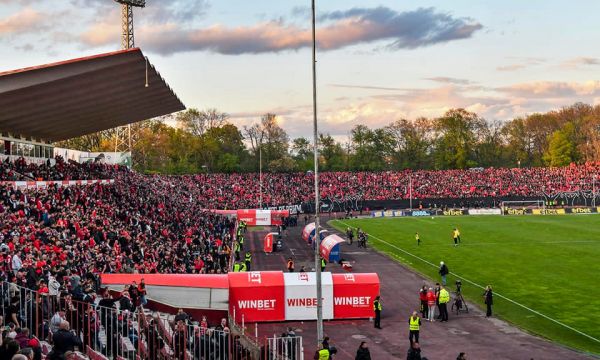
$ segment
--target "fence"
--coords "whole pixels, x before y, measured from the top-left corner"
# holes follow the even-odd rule
[[[112,299],[109,295],[99,301],[87,295],[82,299],[74,300],[71,295],[55,296],[40,293],[12,283],[2,282],[0,286],[0,311],[6,325],[13,323],[16,328],[26,328],[49,349],[54,334],[68,322],[70,326],[69,330],[81,339],[79,351],[84,352],[92,359],[140,360],[144,359],[157,360],[167,359],[190,360],[302,360],[302,341],[301,337],[261,338],[248,334],[244,327],[228,321],[223,318],[221,325],[210,329],[204,320],[199,323],[169,315],[158,313],[151,313],[139,307],[135,308],[126,297]]]

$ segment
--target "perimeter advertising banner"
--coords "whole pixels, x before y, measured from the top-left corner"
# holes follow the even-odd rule
[[[333,274],[334,294],[334,319],[366,318],[373,317],[373,302],[375,297],[379,295],[380,287],[379,278],[376,273],[349,273],[345,274]]]
[[[566,214],[566,213],[565,209],[559,208],[561,209],[533,209],[532,212],[533,215],[562,215]]]
[[[284,273],[285,293],[285,320],[315,320],[317,316],[316,276],[316,273],[300,272],[296,273]],[[321,275],[322,282],[323,314],[323,319],[333,319],[334,315],[333,306],[333,285],[332,274],[324,271]]]
[[[282,217],[289,217],[289,210],[271,210],[249,209],[242,209],[237,211],[237,216],[238,220],[243,221],[249,226],[261,226],[282,225],[282,220],[281,222]]]
[[[265,271],[261,272],[232,272],[228,273],[229,285],[229,308],[231,316],[234,316],[237,322],[241,322],[243,314],[244,322],[261,322],[282,321],[286,320],[285,315],[285,286],[283,273],[279,271]]]

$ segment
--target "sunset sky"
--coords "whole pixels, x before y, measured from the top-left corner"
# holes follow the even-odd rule
[[[547,111],[579,101],[593,104],[600,103],[600,24],[600,2],[588,0],[420,1],[318,0],[318,80],[320,130],[342,138],[356,123],[379,127],[397,119],[440,115],[449,108],[462,107],[478,113],[489,120],[504,120],[538,111]],[[310,0],[147,0],[148,8],[135,10],[136,44],[143,50],[187,107],[215,108],[230,114],[236,125],[249,125],[266,112],[278,113],[282,125],[292,137],[311,135],[312,125],[311,103]],[[120,7],[112,0],[0,0],[0,71],[40,64],[116,50],[120,48]]]

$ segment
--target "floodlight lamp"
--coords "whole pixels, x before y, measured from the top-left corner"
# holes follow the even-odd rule
[[[132,6],[137,7],[145,7],[145,1],[147,0],[114,0],[118,3]]]

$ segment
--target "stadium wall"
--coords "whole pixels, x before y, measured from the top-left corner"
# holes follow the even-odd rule
[[[568,206],[572,207],[579,206],[587,207],[593,204],[593,195],[591,191],[575,191],[571,192],[561,192],[550,194],[546,194],[540,197],[520,197],[516,196],[496,197],[458,198],[412,199],[412,208],[418,208],[429,209],[436,208],[440,209],[465,208],[473,209],[486,208],[499,208],[502,201],[543,201],[548,204],[554,204],[558,206]],[[407,209],[411,207],[410,199],[379,200],[362,200],[357,198],[345,199],[347,200],[323,199],[321,202],[321,212],[344,212],[349,209],[353,211],[366,211],[396,209]],[[289,210],[291,214],[306,213],[310,213],[314,212],[314,202],[305,202],[303,203],[264,207],[265,209],[280,210]],[[600,193],[596,193],[596,204],[600,204]]]

